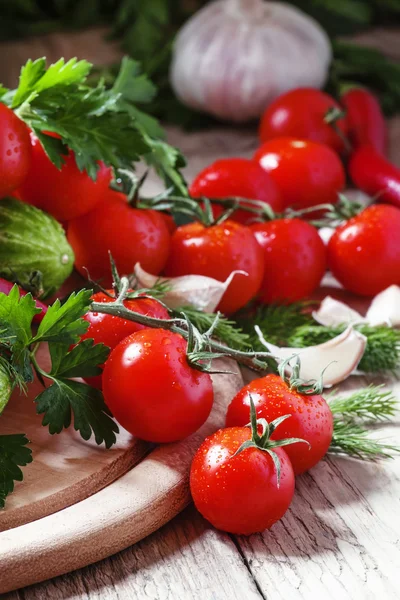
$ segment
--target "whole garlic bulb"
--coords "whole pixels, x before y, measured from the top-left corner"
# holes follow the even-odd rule
[[[170,76],[173,89],[184,104],[212,114],[220,118],[241,122],[260,116],[268,104],[284,92],[299,87],[322,87],[326,79],[332,55],[329,37],[316,21],[298,9],[285,3],[256,0],[217,0],[205,6],[184,24],[176,39]]]

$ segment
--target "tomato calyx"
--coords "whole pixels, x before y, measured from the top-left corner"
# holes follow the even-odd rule
[[[345,134],[337,124],[338,121],[346,117],[346,111],[337,107],[333,106],[328,109],[325,115],[324,120],[326,124],[330,125],[342,142],[346,155],[348,155],[352,152],[353,148],[351,142]]]
[[[289,414],[281,416],[269,423],[263,418],[257,419],[256,410],[252,396],[249,392],[250,412],[250,422],[245,426],[251,428],[251,439],[245,441],[232,456],[232,458],[249,448],[255,448],[264,452],[267,452],[273,461],[277,475],[277,487],[279,488],[280,484],[281,464],[278,455],[274,452],[274,448],[281,447],[300,442],[310,445],[306,440],[299,438],[288,438],[277,440],[271,440],[271,436],[276,429],[287,419],[292,416]],[[261,435],[259,432],[259,425],[262,429]]]
[[[282,380],[287,384],[289,388],[303,395],[318,395],[322,394],[324,388],[323,383],[323,376],[326,370],[330,366],[330,362],[322,371],[318,380],[305,380],[300,377],[301,363],[300,358],[298,354],[294,354],[279,363],[278,368],[278,372]],[[292,369],[289,377],[286,376],[286,370],[288,366]],[[293,365],[291,364],[293,360],[295,361]]]

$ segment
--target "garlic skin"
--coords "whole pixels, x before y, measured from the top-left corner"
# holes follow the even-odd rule
[[[243,122],[261,115],[270,102],[285,92],[298,87],[322,87],[326,80],[332,56],[332,52],[328,36],[316,21],[298,9],[285,3],[256,0],[217,0],[205,6],[184,24],[176,38],[170,74],[171,85],[179,99],[188,106],[211,114],[222,119]]]
[[[169,278],[155,276],[147,272],[141,267],[140,263],[136,263],[134,269],[134,273],[139,288],[151,288],[158,282],[167,282],[169,285],[169,289],[162,298],[163,302],[171,309],[175,309],[185,306],[191,306],[205,312],[214,312],[220,301],[233,279],[237,274],[248,275],[245,271],[233,271],[225,281],[221,282],[212,278],[201,275],[187,275]]]
[[[259,327],[254,327],[261,342],[274,356],[277,360],[284,360],[293,355],[299,355],[301,363],[300,376],[305,380],[318,380],[322,371],[326,368],[323,378],[323,388],[329,388],[350,376],[357,367],[364,353],[368,339],[351,326],[334,338],[321,344],[304,348],[278,347],[266,341]],[[286,370],[291,371],[289,364]]]
[[[312,314],[313,318],[321,325],[328,327],[336,327],[344,324],[348,325],[351,324],[359,324],[368,322],[359,313],[344,303],[327,295],[321,303],[317,311],[313,311]]]
[[[390,327],[396,328],[400,327],[400,287],[396,285],[392,285],[381,292],[374,298],[370,306],[366,315],[367,320],[371,326],[386,325]]]

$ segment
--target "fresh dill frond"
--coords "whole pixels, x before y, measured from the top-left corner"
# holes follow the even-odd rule
[[[384,390],[383,385],[377,386],[372,385],[356,391],[346,397],[340,395],[336,392],[326,398],[333,414],[348,418],[359,419],[369,422],[382,422],[394,416],[398,407],[398,400],[390,390]]]
[[[249,350],[251,346],[249,335],[242,330],[240,326],[235,322],[222,315],[221,315],[214,331],[214,336],[227,345],[238,350]],[[193,325],[203,334],[211,327],[214,322],[216,317],[216,313],[206,313],[190,306],[186,306],[175,310],[177,317],[180,313],[184,312]]]
[[[311,315],[306,313],[306,309],[309,304],[305,303],[294,303],[289,305],[264,305],[259,307],[253,312],[246,314],[239,314],[236,318],[238,325],[249,335],[249,339],[251,344],[255,350],[265,350],[261,343],[254,329],[255,323],[259,326],[266,339],[271,343],[279,346],[287,345],[287,341],[292,334],[300,327],[305,326],[313,322]]]
[[[352,419],[345,419],[334,417],[334,428],[332,440],[329,450],[330,453],[344,454],[355,458],[373,460],[380,458],[393,458],[393,454],[400,452],[400,447],[389,444],[382,440],[372,438],[369,431],[353,421]]]

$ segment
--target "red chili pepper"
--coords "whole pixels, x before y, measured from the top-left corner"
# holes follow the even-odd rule
[[[351,157],[348,166],[349,173],[354,184],[360,189],[369,195],[375,197],[377,201],[392,204],[400,209],[400,169],[390,162],[375,149],[371,146],[366,145],[361,147],[354,152]]]
[[[41,322],[43,318],[47,311],[48,307],[39,300],[35,299],[35,303],[37,308],[41,309],[41,313],[36,314],[33,318],[33,322]],[[14,285],[14,284],[0,277],[0,293],[4,293],[4,294],[8,295]],[[28,293],[19,287],[21,297],[24,296]]]
[[[346,110],[350,141],[355,149],[365,145],[372,145],[375,150],[383,155],[386,155],[387,139],[387,133],[385,121],[380,105],[376,97],[369,90],[362,88],[353,88],[341,95],[341,101]]]

